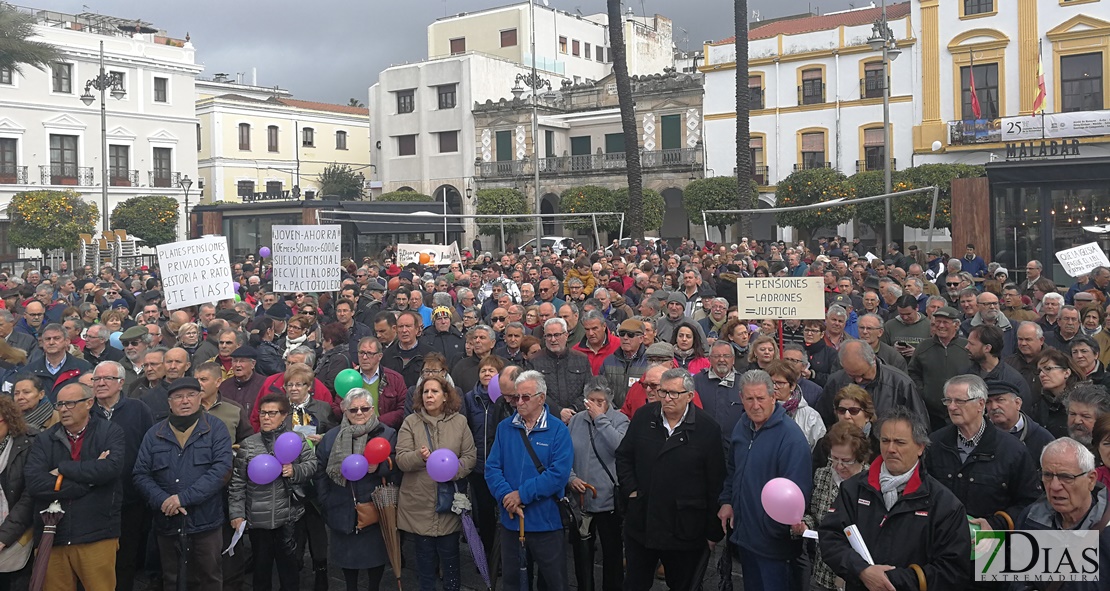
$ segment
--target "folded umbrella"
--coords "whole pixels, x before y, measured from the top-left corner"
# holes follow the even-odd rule
[[[465,536],[476,566],[485,584],[487,589],[492,589],[492,582],[490,574],[490,566],[485,555],[485,550],[470,512],[468,509],[461,514],[462,525]]]
[[[36,556],[28,589],[31,591],[41,591],[44,584],[51,552],[57,527],[65,512],[61,507],[60,502],[55,500],[44,510],[39,513],[44,523],[44,528],[36,552]]]

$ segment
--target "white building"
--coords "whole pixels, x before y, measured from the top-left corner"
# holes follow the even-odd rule
[[[108,159],[108,212],[125,199],[141,195],[164,195],[183,200],[178,180],[185,175],[196,178],[194,78],[203,68],[195,63],[195,51],[190,41],[175,39],[147,24],[90,13],[72,15],[35,9],[35,39],[58,47],[62,59],[45,71],[24,65],[21,72],[0,69],[0,208],[6,208],[12,196],[19,191],[73,189],[95,203],[103,216],[101,189],[104,183],[104,162]],[[106,93],[108,155],[101,152],[100,93],[93,89],[96,100],[87,106],[80,100],[87,82],[99,75],[99,50],[102,42],[106,72],[121,79],[125,95],[119,100]],[[17,254],[6,243],[7,214],[0,217],[0,257]],[[184,234],[184,214],[182,210],[179,233]]]

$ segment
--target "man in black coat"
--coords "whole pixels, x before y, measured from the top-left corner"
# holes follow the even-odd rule
[[[575,413],[584,410],[584,387],[593,376],[589,359],[584,353],[571,349],[568,345],[569,334],[566,321],[561,318],[554,318],[544,322],[544,348],[540,354],[531,361],[533,368],[543,374],[549,389],[547,401],[551,413],[568,423]]]
[[[616,467],[620,490],[618,502],[628,504],[625,516],[626,554],[626,590],[645,591],[652,587],[657,566],[662,562],[670,589],[691,589],[698,559],[710,550],[708,544],[720,541],[725,535],[717,518],[718,498],[725,479],[725,462],[719,426],[707,413],[693,405],[694,383],[689,373],[680,368],[664,371],[658,392],[662,400],[647,405],[636,412],[616,454]]]
[[[877,415],[896,406],[906,406],[923,417],[927,417],[927,411],[915,385],[908,375],[888,365],[878,363],[876,356],[872,348],[863,341],[848,338],[842,345],[838,353],[842,369],[830,375],[823,392],[815,407],[821,415],[826,425],[830,426],[837,421],[833,407],[833,400],[840,389],[849,384],[856,384],[862,387],[870,394]]]
[[[43,355],[27,365],[26,371],[41,378],[46,386],[47,397],[52,401],[56,401],[56,394],[62,387],[71,383],[75,383],[81,374],[91,370],[91,366],[83,359],[68,354],[69,340],[66,335],[65,329],[59,324],[50,324],[43,328],[40,339]]]
[[[418,340],[420,328],[422,320],[418,312],[409,310],[399,313],[396,324],[397,338],[390,346],[384,348],[381,365],[402,375],[406,388],[413,388],[420,379],[424,363],[424,357],[431,349]]]
[[[449,308],[442,306],[433,309],[433,325],[430,330],[426,330],[420,340],[421,344],[425,346],[431,351],[441,353],[448,361],[448,366],[453,365],[454,361],[465,356],[465,341],[461,333],[452,324],[451,312]]]
[[[1025,446],[1038,470],[1040,466],[1040,457],[1044,447],[1056,438],[1021,410],[1024,403],[1020,396],[1008,385],[1001,382],[987,381],[988,397],[986,405],[988,419],[1000,430],[1010,434]]]

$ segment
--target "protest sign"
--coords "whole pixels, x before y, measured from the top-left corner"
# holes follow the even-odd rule
[[[339,291],[341,276],[341,225],[274,225],[272,231],[273,291],[280,293]]]
[[[157,246],[157,252],[166,307],[171,311],[190,306],[234,298],[233,282],[226,238],[222,236],[207,236],[202,238],[161,245]]]
[[[1096,267],[1101,266],[1110,266],[1107,256],[1098,243],[1094,242],[1069,249],[1056,252],[1056,257],[1068,275],[1072,277],[1076,277],[1088,273]]]
[[[825,318],[823,277],[778,277],[752,278],[737,277],[738,295],[738,309],[742,318],[754,318],[780,320],[793,319],[804,320]]]
[[[397,244],[397,264],[402,267],[411,263],[423,264],[436,266],[447,265],[453,262],[462,263],[461,255],[456,242],[449,245],[419,244]],[[429,255],[430,261],[426,263],[421,263],[420,258],[421,253]]]

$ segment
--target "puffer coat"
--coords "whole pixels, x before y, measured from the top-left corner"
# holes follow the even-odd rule
[[[450,449],[459,458],[459,468],[454,481],[465,488],[466,477],[475,467],[477,454],[473,437],[465,416],[457,412],[448,412],[434,418],[421,409],[406,417],[398,433],[396,456],[398,466],[404,473],[400,488],[398,507],[398,523],[401,530],[424,536],[438,537],[461,531],[460,517],[453,513],[437,513],[435,509],[437,496],[437,483],[427,474],[427,464],[420,451],[421,447],[426,447],[431,451],[443,448]]]
[[[293,464],[293,477],[280,477],[266,485],[255,484],[248,476],[247,468],[251,459],[264,454],[273,454],[273,445],[278,436],[288,431],[288,426],[283,424],[280,428],[268,433],[264,432],[251,435],[241,443],[235,458],[232,478],[229,487],[229,519],[245,518],[249,528],[271,530],[300,519],[304,512],[302,500],[305,495],[303,485],[309,481],[317,467],[317,459],[309,445],[303,441],[300,456]]]

